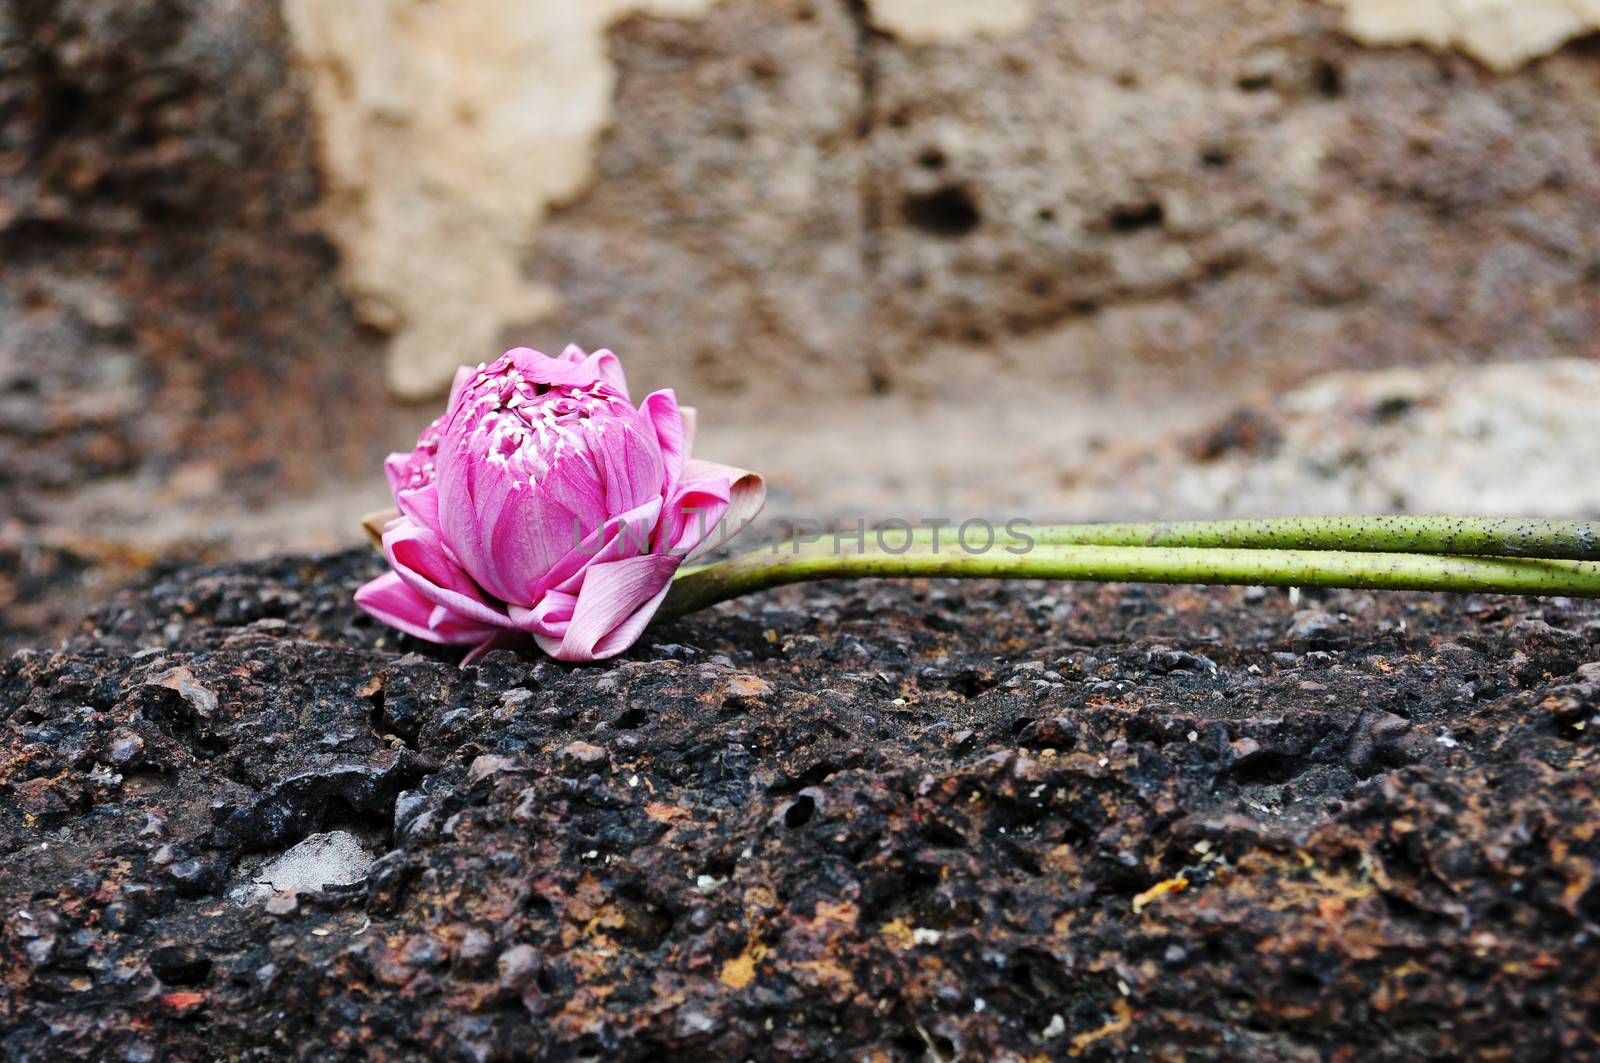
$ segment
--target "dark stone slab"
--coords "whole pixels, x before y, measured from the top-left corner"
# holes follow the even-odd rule
[[[354,554],[185,571],[117,599],[60,650],[23,650],[0,667],[0,1054],[16,1059],[387,1058],[1020,1058],[1024,1057],[1287,1058],[1555,1057],[1595,1051],[1600,777],[1594,749],[1600,678],[1600,606],[1559,601],[1338,593],[1293,605],[1278,591],[920,582],[820,585],[749,599],[655,632],[623,660],[581,669],[502,651],[471,668],[358,617],[349,593],[379,562]],[[262,863],[320,832],[348,832],[374,856],[364,882],[251,902],[239,889]],[[1307,607],[1331,617],[1314,640],[1297,633]]]

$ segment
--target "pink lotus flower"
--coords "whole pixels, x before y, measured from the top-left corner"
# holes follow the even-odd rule
[[[527,348],[511,349],[492,364],[458,371],[446,412],[422,433],[413,452],[391,454],[385,465],[398,512],[382,526],[381,545],[393,571],[359,588],[355,602],[374,617],[408,634],[436,643],[477,645],[472,655],[530,636],[546,653],[565,661],[592,661],[620,654],[637,640],[669,589],[673,575],[684,561],[717,546],[757,513],[764,499],[764,481],[753,472],[691,458],[694,410],[679,407],[671,389],[653,393],[633,406],[618,357],[605,349],[589,355],[572,345],[556,359]]]

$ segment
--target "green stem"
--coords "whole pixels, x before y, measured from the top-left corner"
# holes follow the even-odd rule
[[[1451,516],[1330,516],[1316,517],[1132,523],[1045,525],[1019,528],[1021,535],[1011,535],[996,526],[997,543],[1032,540],[1039,545],[1080,545],[1315,550],[1600,560],[1600,522]],[[938,529],[937,542],[958,546],[959,526]],[[931,545],[936,538],[933,529],[916,529],[912,542]],[[975,527],[968,533],[968,543],[980,549],[987,535],[983,527]],[[904,533],[887,529],[883,534],[888,546],[897,547],[904,539]]]
[[[1568,560],[1449,557],[1401,553],[1291,550],[1052,545],[1017,554],[1000,548],[981,554],[913,548],[899,555],[871,549],[865,552],[781,554],[758,552],[693,569],[676,579],[657,616],[671,619],[739,596],[799,582],[828,579],[905,577],[1073,580],[1355,588],[1600,597],[1600,563]]]
[[[1519,518],[1488,518],[1453,516],[1328,516],[1197,521],[1020,525],[1014,533],[999,525],[976,526],[969,531],[967,542],[974,549],[984,548],[990,526],[994,527],[996,549],[1011,545],[1078,545],[1387,552],[1463,556],[1540,558],[1600,561],[1600,522]],[[869,545],[961,548],[961,525],[932,528],[870,530],[863,533]],[[770,549],[775,554],[796,554],[860,548],[854,531],[777,544]],[[680,579],[707,566],[680,569]]]

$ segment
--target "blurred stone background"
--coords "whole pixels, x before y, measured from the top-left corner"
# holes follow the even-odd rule
[[[869,0],[280,0],[0,0],[0,650],[54,636],[113,585],[169,559],[325,548],[356,541],[355,517],[384,499],[378,461],[431,417],[453,368],[517,344],[610,346],[624,355],[637,393],[668,385],[702,409],[702,452],[767,471],[777,515],[1082,517],[1407,509],[1600,515],[1600,50],[1591,0]]]

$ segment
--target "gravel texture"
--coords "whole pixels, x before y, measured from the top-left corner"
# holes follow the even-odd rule
[[[1343,592],[1299,600],[1256,590],[919,582],[821,585],[754,597],[654,632],[622,661],[580,669],[501,651],[470,668],[357,617],[349,593],[379,562],[354,553],[170,573],[102,610],[61,649],[25,649],[0,666],[0,1055],[24,1059],[403,1058],[1024,1058],[1357,1059],[1593,1057],[1600,996],[1600,765],[1600,604]],[[235,892],[267,863],[326,833],[376,856],[356,883],[243,897]]]

